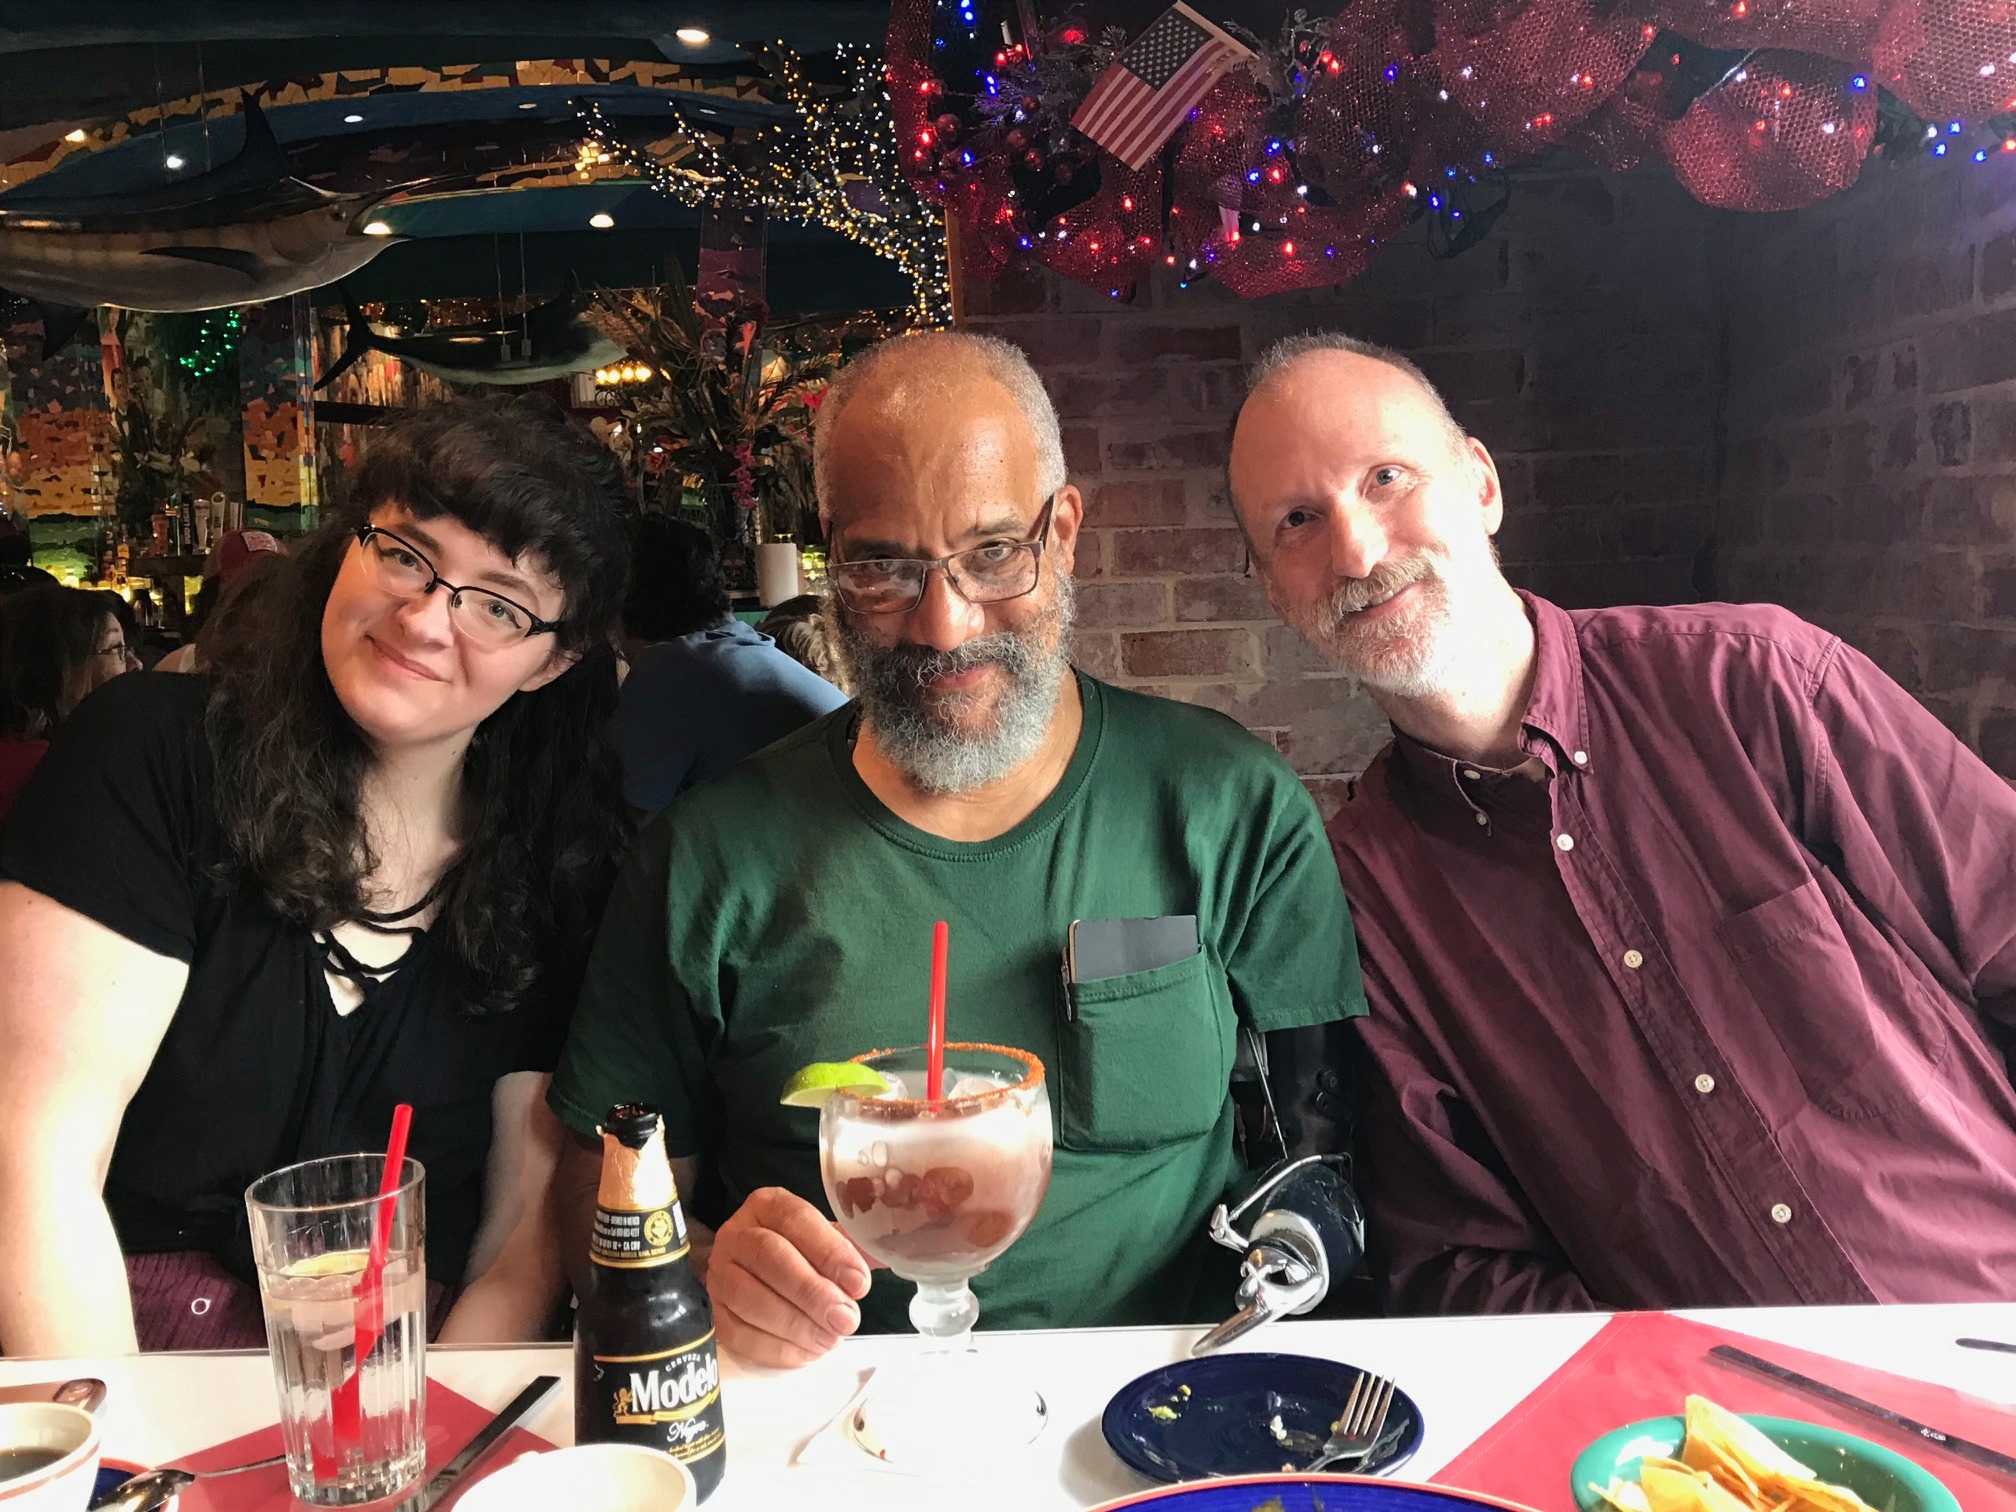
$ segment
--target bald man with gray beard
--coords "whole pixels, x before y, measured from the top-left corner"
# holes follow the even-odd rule
[[[671,805],[642,836],[613,899],[549,1102],[581,1139],[565,1161],[562,1225],[569,1259],[583,1258],[600,1148],[588,1139],[613,1103],[638,1100],[660,1107],[723,1346],[760,1365],[804,1365],[859,1329],[902,1329],[910,1285],[876,1273],[829,1219],[820,1183],[816,1112],[777,1103],[795,1070],[922,1038],[934,920],[950,922],[949,1035],[1033,1051],[1048,1069],[1057,1143],[1048,1195],[1031,1229],[975,1283],[985,1325],[1018,1328],[1186,1321],[1229,1304],[1230,1287],[1199,1298],[1198,1241],[1237,1170],[1229,1079],[1240,1028],[1268,1035],[1339,1022],[1364,1011],[1350,920],[1313,801],[1278,753],[1221,714],[1112,687],[1074,670],[1068,660],[1083,500],[1067,479],[1055,411],[1020,351],[990,337],[938,332],[885,342],[844,369],[821,409],[814,462],[830,546],[830,615],[856,700]],[[1121,938],[1158,941],[1164,954],[1121,974],[1063,981],[1065,948],[1078,921],[1112,921]]]

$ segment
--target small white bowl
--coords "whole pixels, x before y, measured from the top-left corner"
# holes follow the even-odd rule
[[[565,1507],[571,1512],[690,1512],[698,1503],[696,1486],[686,1466],[672,1456],[646,1446],[601,1442],[526,1454],[470,1485],[457,1504],[457,1512],[548,1512]]]

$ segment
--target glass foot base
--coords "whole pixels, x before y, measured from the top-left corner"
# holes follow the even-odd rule
[[[861,1450],[895,1466],[923,1470],[986,1463],[986,1457],[1022,1449],[1041,1433],[1047,1421],[1047,1404],[1032,1386],[1008,1373],[990,1369],[974,1351],[879,1369],[864,1400],[850,1413],[843,1427],[847,1437]]]

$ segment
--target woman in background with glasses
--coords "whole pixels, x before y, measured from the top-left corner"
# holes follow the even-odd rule
[[[0,603],[0,822],[4,820],[48,748],[50,737],[90,692],[139,664],[129,651],[121,624],[99,593],[52,585],[26,588]]]
[[[0,1353],[60,1355],[257,1344],[265,1337],[245,1232],[243,1189],[261,1172],[329,1153],[381,1147],[396,1102],[415,1105],[410,1151],[426,1167],[431,1321],[459,1288],[447,1337],[535,1337],[562,1284],[541,1200],[559,1137],[542,1097],[625,828],[616,768],[605,735],[617,688],[607,636],[628,572],[612,457],[547,401],[521,399],[416,411],[373,440],[349,489],[355,507],[304,544],[215,656],[216,676],[140,675],[86,706],[58,737],[0,843],[0,1047],[10,1086],[0,1124]]]

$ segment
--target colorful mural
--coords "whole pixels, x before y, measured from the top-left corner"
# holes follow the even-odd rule
[[[313,424],[313,393],[315,314],[309,295],[247,308],[245,328],[238,350],[243,438],[244,494],[248,523],[290,532],[312,528],[318,503]]]

